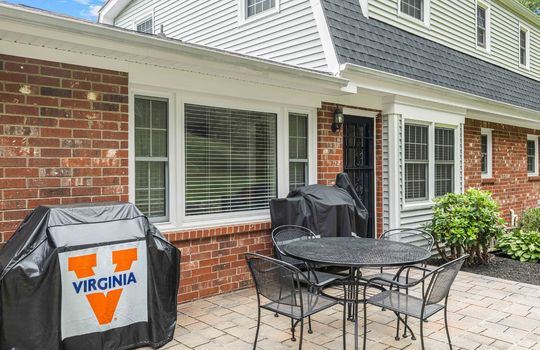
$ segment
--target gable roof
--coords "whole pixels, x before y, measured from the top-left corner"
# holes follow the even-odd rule
[[[340,64],[348,63],[386,72],[451,89],[534,110],[540,111],[540,81],[525,76],[400,29],[384,22],[364,17],[358,0],[321,0],[337,56]]]

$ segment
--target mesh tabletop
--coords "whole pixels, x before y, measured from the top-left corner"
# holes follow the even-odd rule
[[[319,263],[337,266],[355,267],[380,266],[397,266],[420,263],[428,259],[432,253],[424,249],[410,244],[398,242],[365,238],[341,237],[331,237],[297,241],[288,244],[283,248],[286,254],[302,260]]]

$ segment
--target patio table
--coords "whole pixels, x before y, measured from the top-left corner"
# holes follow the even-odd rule
[[[358,295],[361,273],[360,268],[371,267],[397,267],[422,263],[431,256],[431,252],[411,244],[393,241],[351,237],[330,237],[295,241],[285,245],[284,250],[286,254],[298,259],[318,265],[326,265],[350,268],[350,288],[343,301],[349,304],[349,315],[353,314],[355,325],[355,349],[358,349],[358,306],[359,300]]]

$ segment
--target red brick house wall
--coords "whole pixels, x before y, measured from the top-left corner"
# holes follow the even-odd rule
[[[128,162],[127,158],[128,120],[128,77],[126,73],[4,55],[0,55],[0,231],[3,243],[9,238],[25,215],[40,204],[61,204],[75,202],[124,201],[128,200]]]
[[[527,172],[527,151],[526,147],[527,135],[540,135],[540,131],[513,126],[470,119],[466,119],[465,127],[464,164],[465,188],[473,187],[491,191],[494,197],[501,205],[505,219],[509,222],[511,218],[510,209],[513,209],[519,216],[525,209],[539,206],[540,197],[540,177],[528,177]],[[481,150],[480,146],[481,128],[487,128],[492,129],[492,179],[481,179]]]

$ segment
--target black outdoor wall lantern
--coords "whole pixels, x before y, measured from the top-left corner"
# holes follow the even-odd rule
[[[342,126],[344,122],[344,115],[342,109],[341,110],[338,106],[335,111],[333,117],[333,123],[331,127],[332,131],[335,132],[336,132],[341,129]]]

